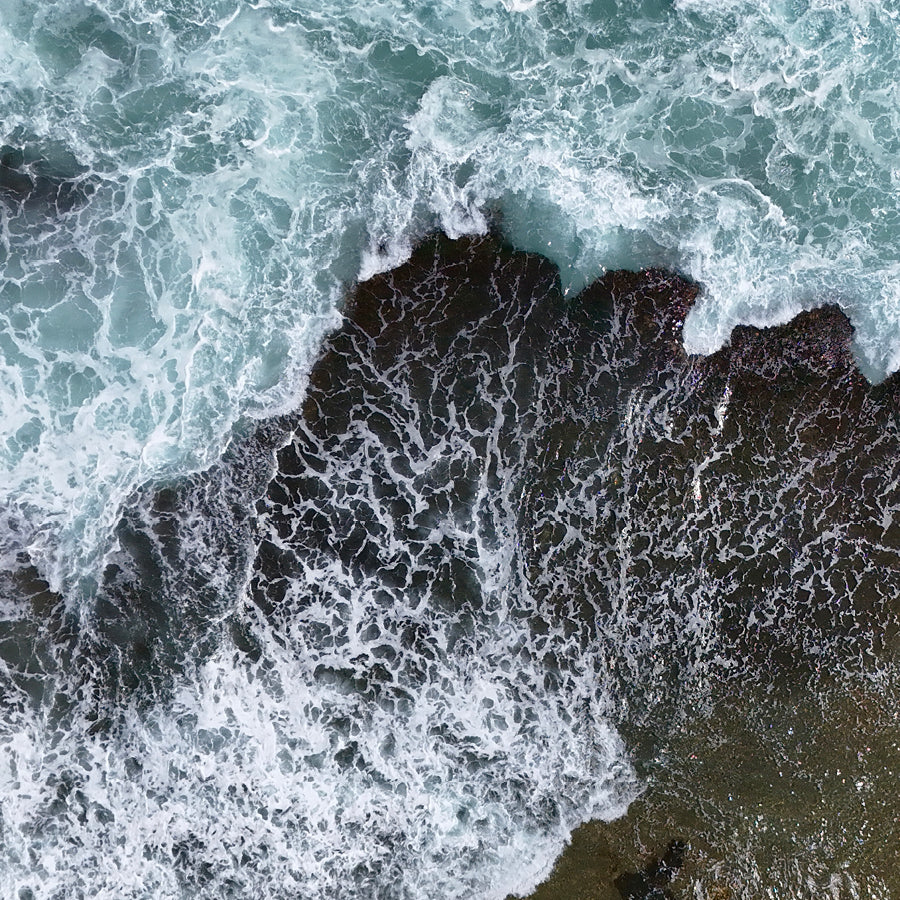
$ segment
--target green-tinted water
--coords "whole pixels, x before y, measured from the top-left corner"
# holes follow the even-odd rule
[[[285,409],[297,393],[348,284],[401,262],[421,237],[438,226],[452,236],[484,232],[492,220],[519,248],[541,252],[558,263],[564,284],[576,290],[609,268],[665,264],[690,274],[705,290],[684,331],[690,349],[708,351],[722,345],[737,321],[778,322],[825,298],[842,302],[855,321],[857,355],[873,379],[896,367],[900,312],[896,291],[898,113],[892,96],[899,55],[895,3],[591,2],[459,2],[448,8],[390,0],[359,5],[274,2],[139,0],[25,2],[0,9],[2,203],[0,357],[0,465],[10,486],[2,547],[29,551],[55,585],[95,575],[95,560],[109,545],[121,504],[141,482],[207,466],[219,455],[239,417]]]

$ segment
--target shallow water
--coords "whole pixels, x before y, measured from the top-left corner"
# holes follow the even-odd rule
[[[676,729],[662,752],[648,762],[647,790],[623,818],[610,824],[590,823],[578,829],[550,879],[532,895],[533,900],[596,898],[622,900],[613,882],[625,872],[637,872],[660,856],[675,834],[690,843],[685,865],[669,886],[673,897],[703,897],[712,900],[746,897],[892,897],[897,894],[900,863],[895,796],[900,728],[896,713],[896,677],[875,683],[819,677],[777,692],[727,691],[710,714],[695,715]]]
[[[90,594],[124,502],[140,484],[204,468],[219,456],[236,421],[286,410],[299,391],[349,282],[401,263],[415,242],[438,226],[451,236],[484,232],[493,220],[519,249],[539,251],[559,264],[564,285],[575,291],[608,269],[665,264],[689,275],[705,289],[685,328],[688,348],[705,352],[719,348],[737,322],[773,323],[826,299],[842,303],[857,327],[854,347],[863,369],[875,380],[896,368],[900,315],[896,294],[896,154],[900,132],[892,90],[898,58],[895,3],[754,2],[461,2],[445,9],[390,0],[357,6],[211,0],[186,6],[178,0],[28,1],[0,10],[2,265],[0,465],[9,486],[1,545],[8,558],[25,548],[56,588],[77,585]]]

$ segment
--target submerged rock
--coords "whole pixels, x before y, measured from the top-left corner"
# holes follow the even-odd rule
[[[655,860],[638,873],[625,873],[616,878],[615,885],[624,900],[671,900],[672,896],[666,889],[682,867],[688,847],[686,843],[676,839],[671,842],[663,856]]]
[[[343,326],[327,339],[300,408],[233,444],[220,466],[175,485],[145,492],[122,519],[97,598],[80,620],[62,609],[63,624],[46,638],[53,669],[79,672],[78,692],[94,704],[91,738],[115,733],[127,715],[160,710],[211,659],[248,691],[247,726],[230,712],[222,729],[204,729],[191,748],[213,773],[257,741],[255,709],[274,709],[260,784],[274,771],[285,808],[303,812],[289,827],[270,823],[242,846],[240,865],[197,841],[154,852],[192,888],[197,871],[221,885],[251,870],[271,886],[287,864],[269,850],[269,835],[290,835],[291,896],[325,871],[337,898],[414,896],[415,868],[423,858],[434,861],[447,896],[499,897],[503,889],[528,892],[581,821],[619,817],[637,791],[625,748],[641,770],[676,765],[665,753],[682,730],[697,729],[723,696],[769,697],[824,670],[834,678],[879,670],[897,649],[900,581],[900,376],[872,387],[852,365],[849,322],[836,308],[824,308],[775,329],[736,328],[730,346],[705,359],[684,353],[680,331],[698,288],[675,274],[658,271],[610,273],[572,300],[562,294],[556,269],[544,258],[511,250],[496,238],[426,241],[405,265],[358,286],[348,301]],[[636,874],[609,867],[597,880],[542,897],[666,898],[686,847],[675,841],[661,859]],[[215,821],[239,834],[247,815],[268,800],[211,791]],[[24,704],[34,689],[25,667],[49,674],[52,666],[7,644],[0,647]],[[705,812],[703,774],[691,771],[672,786]],[[185,796],[202,796],[191,764],[170,775]],[[335,799],[349,783],[354,802],[333,819]],[[730,756],[716,784],[724,785],[735,767]],[[678,830],[695,846],[696,821]],[[9,190],[30,190],[7,173]],[[769,803],[770,783],[753,787]],[[831,864],[813,856],[810,872]]]

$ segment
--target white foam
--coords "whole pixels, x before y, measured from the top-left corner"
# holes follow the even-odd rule
[[[567,712],[572,696],[520,695],[532,677],[519,661],[512,672],[497,651],[509,651],[497,637],[461,667],[449,661],[412,700],[406,713],[384,708],[315,678],[323,657],[311,660],[281,639],[258,633],[265,646],[266,667],[255,667],[225,648],[182,686],[172,704],[143,717],[131,712],[110,736],[94,735],[76,717],[60,734],[27,715],[6,723],[0,736],[0,783],[4,796],[4,842],[0,886],[10,896],[27,886],[38,896],[76,895],[165,898],[242,896],[262,890],[269,897],[343,898],[393,894],[416,898],[497,898],[530,890],[548,871],[572,829],[582,818],[620,815],[628,798],[629,777],[621,743],[598,713],[574,719]],[[210,883],[190,886],[178,880],[206,868],[215,875]],[[343,747],[353,747],[360,762],[351,766],[337,758]],[[333,666],[349,664],[349,648],[330,658]],[[461,749],[482,760],[476,769],[458,757]],[[541,810],[548,805],[558,809],[558,820],[543,821]],[[529,724],[514,725],[524,708],[533,715]],[[57,803],[58,784],[66,784],[65,802]],[[342,720],[350,732],[334,730]]]
[[[687,349],[711,353],[739,322],[772,325],[823,299],[841,301],[857,326],[855,349],[873,379],[900,366],[900,308],[894,220],[899,129],[894,92],[897,39],[890,10],[879,4],[811,4],[807,10],[682,0],[644,22],[633,9],[514,1],[407,7],[385,3],[304,11],[278,2],[193,4],[190,16],[118,0],[62,9],[24,0],[0,24],[4,140],[71,151],[94,192],[65,216],[0,208],[5,304],[0,315],[0,457],[6,494],[0,500],[0,559],[11,568],[22,548],[72,603],[79,579],[96,580],[123,508],[139,485],[204,467],[219,456],[237,419],[295,407],[323,334],[334,325],[345,286],[403,262],[420,236],[437,227],[453,236],[482,233],[497,219],[512,242],[556,260],[571,291],[613,266],[672,265],[700,281],[705,293],[684,328]],[[635,785],[621,742],[607,724],[601,662],[587,656],[555,692],[545,688],[532,637],[506,613],[528,599],[510,594],[513,545],[460,527],[448,537],[472,542],[497,621],[456,646],[446,623],[394,598],[437,648],[431,668],[406,653],[392,621],[364,585],[347,602],[317,605],[281,632],[246,608],[239,614],[263,646],[265,664],[254,665],[226,643],[169,702],[142,714],[130,709],[108,734],[90,732],[98,710],[75,700],[82,674],[59,675],[55,686],[74,703],[70,718],[56,725],[42,712],[10,712],[0,729],[4,895],[141,897],[372,896],[372,883],[410,897],[498,897],[529,890],[545,873],[578,821],[620,814]],[[376,649],[362,634],[375,624],[410,671],[427,670],[392,707],[354,695],[338,670],[371,675]],[[343,587],[338,566],[311,573],[315,586]],[[216,876],[205,886],[178,880],[206,863]],[[647,626],[640,638],[655,648],[667,631]],[[213,554],[197,565],[215,583],[219,564]],[[327,646],[315,638],[314,624],[342,635]],[[698,503],[705,491],[700,468],[691,489]],[[699,612],[686,624],[698,633],[709,625]]]
[[[39,39],[28,2],[3,24],[4,117],[7,138],[67,148],[93,175],[94,196],[60,221],[19,218],[3,231],[11,318],[3,326],[15,347],[0,364],[4,418],[0,449],[22,535],[55,587],[89,576],[120,505],[141,481],[206,465],[216,458],[239,416],[272,412],[294,403],[320,337],[333,324],[344,286],[401,263],[420,237],[437,226],[452,236],[482,233],[497,216],[511,241],[558,262],[565,288],[575,290],[612,266],[673,265],[698,280],[705,291],[684,332],[688,350],[707,352],[723,344],[735,323],[772,324],[824,299],[840,301],[857,327],[855,347],[866,373],[876,379],[897,365],[900,349],[893,214],[900,122],[890,100],[890,67],[897,56],[890,17],[880,5],[760,10],[751,4],[680,3],[634,28],[624,9],[597,19],[591,6],[459,3],[451,10],[400,10],[384,4],[308,15],[272,4],[201,6],[189,21],[109,0],[101,5],[95,38],[78,45],[79,10],[47,12],[39,22],[53,40]],[[66,399],[51,356],[61,353],[95,383],[78,403]],[[22,453],[7,442],[33,419],[44,429],[31,452]],[[92,422],[103,465],[70,428],[77,418]],[[76,353],[56,347],[68,328],[81,342]],[[140,57],[130,70],[111,34]]]

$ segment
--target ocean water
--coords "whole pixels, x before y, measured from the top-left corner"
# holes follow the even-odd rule
[[[11,897],[498,897],[529,892],[547,875],[576,825],[613,820],[681,767],[670,756],[715,719],[723,696],[752,709],[777,688],[828,710],[816,677],[892,697],[897,648],[900,305],[896,284],[899,11],[893,2],[576,2],[338,3],[24,0],[0,3],[0,683],[0,889]],[[750,830],[726,879],[733,896],[891,896],[891,864],[872,848],[897,836],[884,809],[870,832],[837,861],[832,837],[770,844]],[[889,785],[895,720],[875,712],[862,728],[886,762],[864,785]],[[827,785],[824,819],[878,794]],[[725,802],[709,801],[712,834],[726,834]],[[713,898],[719,874],[686,873]],[[705,803],[703,778],[678,795]],[[721,765],[709,797],[728,797]],[[829,313],[784,323],[826,303]],[[766,336],[737,326],[785,326]],[[791,729],[789,703],[774,727]]]

